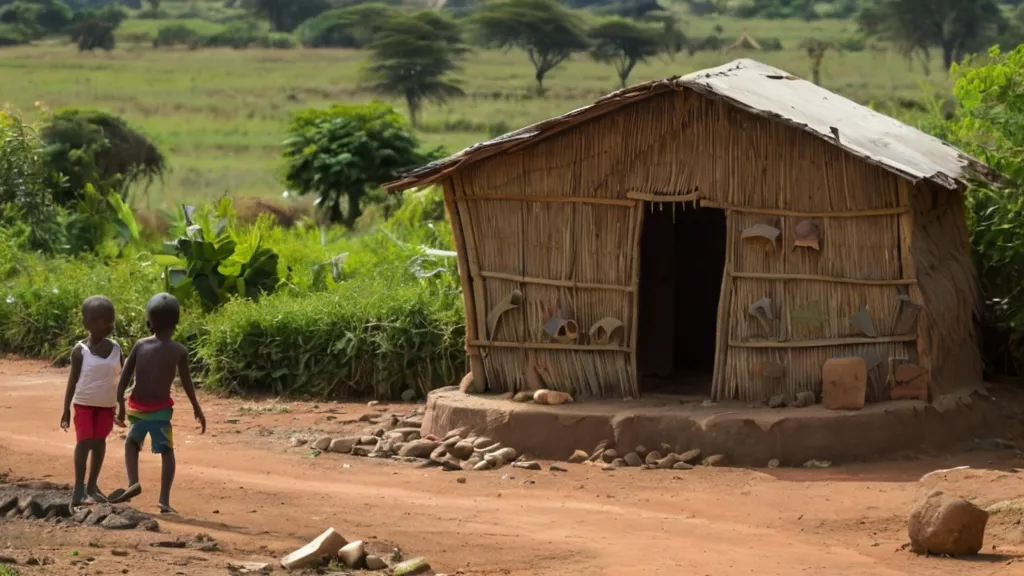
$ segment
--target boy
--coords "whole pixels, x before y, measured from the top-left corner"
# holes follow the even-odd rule
[[[179,302],[170,294],[162,293],[151,298],[146,306],[147,323],[153,335],[136,342],[126,362],[117,389],[118,421],[123,423],[126,413],[125,392],[134,375],[135,385],[128,399],[127,419],[130,426],[125,445],[125,460],[129,487],[110,496],[110,502],[125,502],[142,493],[139,481],[138,462],[141,449],[147,434],[150,438],[152,452],[162,456],[162,469],[159,505],[162,514],[175,514],[170,505],[170,491],[175,472],[175,461],[171,423],[174,402],[171,397],[171,388],[176,372],[180,377],[182,386],[193,407],[194,416],[205,434],[206,420],[196,398],[190,373],[187,347],[171,339],[181,316]]]
[[[117,372],[123,365],[120,347],[108,338],[115,326],[115,311],[113,303],[105,296],[92,296],[85,300],[82,306],[83,325],[90,336],[74,345],[71,356],[71,369],[66,390],[60,426],[66,432],[71,423],[73,405],[76,442],[74,453],[74,469],[75,481],[71,506],[79,506],[87,496],[95,503],[102,503],[107,501],[96,485],[105,456],[106,439],[114,426],[117,383]],[[91,467],[86,485],[86,467],[91,453]]]

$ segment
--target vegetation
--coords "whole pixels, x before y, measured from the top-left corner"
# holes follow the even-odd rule
[[[591,56],[598,62],[613,64],[620,81],[620,87],[625,88],[630,75],[637,64],[657,55],[666,47],[662,30],[621,18],[613,18],[600,23],[591,30],[590,35],[593,43]]]

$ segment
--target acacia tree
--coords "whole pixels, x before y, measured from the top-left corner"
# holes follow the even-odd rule
[[[641,25],[635,22],[620,18],[612,18],[602,22],[590,31],[590,37],[592,41],[591,56],[597,62],[614,64],[622,89],[626,87],[628,78],[636,64],[659,54],[664,48],[662,31],[656,28]]]
[[[284,32],[291,32],[301,23],[326,11],[331,8],[328,0],[245,0],[245,6],[256,15],[266,19],[270,23],[272,30]]]
[[[929,47],[937,46],[941,49],[944,69],[948,72],[952,64],[961,60],[969,53],[982,49],[995,38],[999,30],[1005,26],[1005,20],[996,0],[876,0],[863,9],[859,18],[860,27],[868,34],[891,42],[905,55],[910,56],[916,53],[926,53]]]
[[[534,67],[538,93],[543,93],[545,76],[573,54],[584,51],[589,47],[583,22],[576,15],[553,0],[499,0],[480,8],[473,17],[482,45],[507,50],[517,48],[525,51]]]
[[[840,52],[840,48],[835,42],[823,40],[815,38],[807,38],[800,43],[799,48],[804,50],[811,61],[811,70],[813,83],[820,86],[822,63],[828,51]]]
[[[389,106],[379,103],[365,105],[336,106],[326,109],[307,109],[294,114],[288,126],[289,138],[284,142],[285,182],[301,194],[318,195],[317,206],[332,222],[340,222],[351,229],[362,212],[361,203],[369,191],[395,178],[403,172],[437,157],[440,151],[422,155],[418,150],[419,142],[402,117]]]
[[[386,22],[375,35],[372,43],[370,60],[364,72],[370,88],[380,94],[404,98],[408,107],[410,123],[415,128],[418,124],[419,113],[425,101],[433,101],[442,105],[452,98],[464,95],[463,89],[448,76],[459,69],[457,62],[467,51],[461,40],[460,31],[454,22],[436,12],[431,11],[420,13],[414,16],[398,15]]]

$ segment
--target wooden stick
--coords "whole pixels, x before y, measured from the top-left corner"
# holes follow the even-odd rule
[[[632,351],[631,347],[609,346],[599,346],[575,344],[566,344],[542,342],[516,342],[476,340],[471,342],[473,346],[502,348],[525,349],[559,350],[572,351],[619,352],[624,352],[628,353]]]
[[[781,209],[759,208],[740,206],[714,202],[702,199],[699,205],[707,207],[725,209],[738,212],[768,215],[816,218],[843,218],[879,216],[903,214],[909,210],[905,207],[874,209],[850,211],[828,212],[803,212]]]
[[[791,280],[814,281],[850,284],[862,285],[891,286],[908,285],[917,284],[915,279],[874,280],[845,278],[804,274],[759,273],[753,272],[735,272],[731,275],[736,278],[760,279],[769,280]]]
[[[698,201],[703,196],[698,192],[682,195],[671,195],[655,194],[639,192],[629,192],[625,195],[630,199],[651,202],[681,203]]]
[[[914,259],[912,246],[915,223],[911,203],[911,183],[899,178],[898,186],[899,202],[907,208],[907,213],[900,218],[900,227],[899,231],[900,243],[901,272],[905,278],[916,280],[918,273],[916,260]],[[916,323],[918,364],[930,373],[932,368],[932,363],[925,311],[921,309]],[[912,302],[923,303],[923,294],[919,286],[915,285],[908,290],[908,294]],[[936,393],[934,386],[935,379],[929,378],[929,398],[933,397]]]
[[[638,371],[638,351],[639,305],[639,285],[642,255],[641,250],[642,233],[644,218],[644,203],[642,201],[636,203],[634,218],[632,245],[632,259],[631,284],[633,289],[631,306],[632,310],[629,345],[632,349],[630,359],[632,378],[631,386],[634,398],[638,398],[640,394],[640,379]]]
[[[498,272],[481,271],[479,275],[485,278],[490,278],[506,280],[514,282],[555,286],[570,288],[575,288],[632,292],[634,287],[607,284],[587,283],[583,283],[567,280],[558,280],[524,276]]]
[[[611,198],[601,198],[570,196],[548,196],[493,194],[478,195],[466,196],[462,199],[469,201],[491,200],[502,201],[514,201],[548,203],[572,203],[589,204],[631,207],[637,203],[632,200],[627,200]]]
[[[720,297],[716,323],[716,345],[713,363],[712,386],[711,400],[722,400],[725,380],[726,365],[728,350],[728,333],[730,329],[730,311],[732,292],[732,279],[734,264],[734,242],[737,235],[733,230],[737,225],[734,214],[730,211],[725,210],[726,252],[720,291]]]
[[[485,390],[486,377],[482,358],[479,351],[469,343],[478,339],[478,320],[473,301],[473,287],[470,274],[463,228],[460,215],[456,206],[451,179],[445,179],[443,186],[444,203],[449,215],[457,257],[457,266],[462,287],[466,320],[466,344],[465,349],[469,362],[474,381],[474,389]]]
[[[916,341],[916,335],[901,335],[899,336],[887,336],[874,338],[866,337],[851,337],[845,338],[779,342],[771,341],[752,341],[746,342],[730,341],[728,346],[742,348],[803,348],[885,343]]]
[[[474,307],[478,322],[477,327],[479,336],[480,321],[486,318],[487,313],[485,288],[483,279],[479,274],[479,267],[476,238],[472,214],[468,211],[468,205],[464,200],[465,195],[464,184],[460,176],[457,182],[454,177],[448,180],[452,187],[454,197],[463,227],[465,238],[466,259],[469,267],[472,282]],[[478,390],[487,390],[486,363],[482,363],[485,371],[484,381],[478,384],[474,373],[474,387]],[[488,334],[482,334],[483,338],[489,338]]]

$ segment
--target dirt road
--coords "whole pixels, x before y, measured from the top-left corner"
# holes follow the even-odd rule
[[[917,557],[900,547],[907,542],[905,517],[920,491],[935,486],[987,503],[1024,496],[1024,480],[1012,467],[1024,465],[1013,452],[973,452],[955,457],[810,470],[697,469],[690,471],[601,470],[595,467],[568,464],[568,473],[536,472],[508,468],[486,472],[447,472],[403,463],[329,454],[312,459],[306,449],[287,446],[292,434],[349,426],[371,408],[360,404],[248,403],[202,397],[210,426],[205,437],[198,434],[183,403],[174,419],[178,474],[172,498],[183,520],[160,519],[165,533],[207,532],[223,542],[226,552],[199,558],[140,546],[140,534],[113,533],[95,528],[46,528],[43,523],[0,523],[0,554],[19,556],[45,549],[56,559],[51,566],[21,569],[27,574],[79,574],[67,552],[92,543],[99,560],[88,573],[144,573],[225,574],[226,559],[277,558],[331,526],[350,539],[373,538],[397,544],[409,554],[426,556],[438,572],[471,575],[707,575],[842,574],[846,576],[1024,574],[1024,539],[1019,512],[992,516],[982,558],[971,561]],[[0,364],[0,471],[31,478],[70,482],[73,436],[58,429],[65,372],[30,362],[4,362]],[[144,452],[142,471],[145,493],[132,504],[154,514],[160,458]],[[123,460],[118,439],[112,437],[101,484],[107,491],[123,484]],[[977,467],[918,482],[924,472],[965,464]],[[100,554],[104,548],[135,546],[128,559]]]

